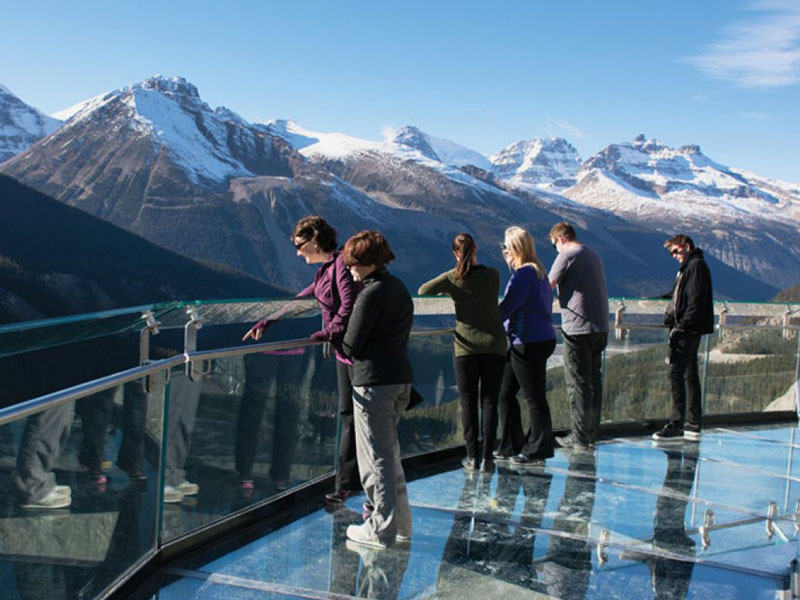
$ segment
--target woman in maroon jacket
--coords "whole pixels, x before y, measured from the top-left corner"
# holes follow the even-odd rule
[[[301,298],[312,296],[316,298],[322,312],[322,329],[311,334],[311,338],[330,343],[336,352],[339,404],[342,426],[335,491],[326,495],[326,502],[337,504],[361,490],[360,478],[357,466],[353,420],[352,388],[348,371],[349,360],[341,355],[341,343],[361,284],[354,282],[349,270],[345,265],[338,249],[336,230],[320,216],[307,216],[297,221],[290,239],[297,249],[297,254],[305,259],[307,264],[321,264],[312,283],[296,295]],[[249,330],[243,339],[259,340],[271,320],[261,320]]]

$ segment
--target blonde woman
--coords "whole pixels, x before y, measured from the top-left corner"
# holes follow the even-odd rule
[[[533,238],[524,228],[513,226],[506,230],[502,247],[503,257],[513,271],[499,307],[505,330],[510,340],[510,346],[499,397],[499,403],[503,434],[495,457],[499,460],[510,460],[518,465],[539,462],[554,455],[554,447],[551,416],[546,397],[546,364],[556,345],[552,314],[552,291],[546,270],[537,255]],[[522,430],[520,406],[515,397],[521,387],[524,393],[530,419],[530,430],[526,433]]]

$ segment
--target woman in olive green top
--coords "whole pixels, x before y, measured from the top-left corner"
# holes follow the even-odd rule
[[[467,469],[491,471],[494,467],[492,453],[495,443],[497,424],[497,402],[507,348],[507,337],[503,328],[498,307],[499,275],[496,269],[478,264],[476,253],[478,248],[470,234],[460,233],[453,240],[452,249],[457,262],[456,267],[423,284],[418,291],[418,295],[450,295],[455,303],[456,322],[454,339],[454,367],[457,386],[460,394],[462,419],[467,455],[462,462]],[[482,444],[478,439],[478,400],[482,407],[481,429]]]

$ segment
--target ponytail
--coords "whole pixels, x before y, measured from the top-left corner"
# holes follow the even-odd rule
[[[469,273],[472,267],[472,262],[477,250],[474,239],[468,233],[459,233],[454,238],[452,244],[452,248],[458,257],[458,262],[456,268],[456,279],[463,280]]]

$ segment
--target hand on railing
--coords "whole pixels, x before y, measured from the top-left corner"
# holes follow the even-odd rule
[[[262,336],[265,330],[275,322],[275,320],[263,319],[258,322],[243,336],[242,341],[246,341],[251,338],[255,341],[258,341]]]

